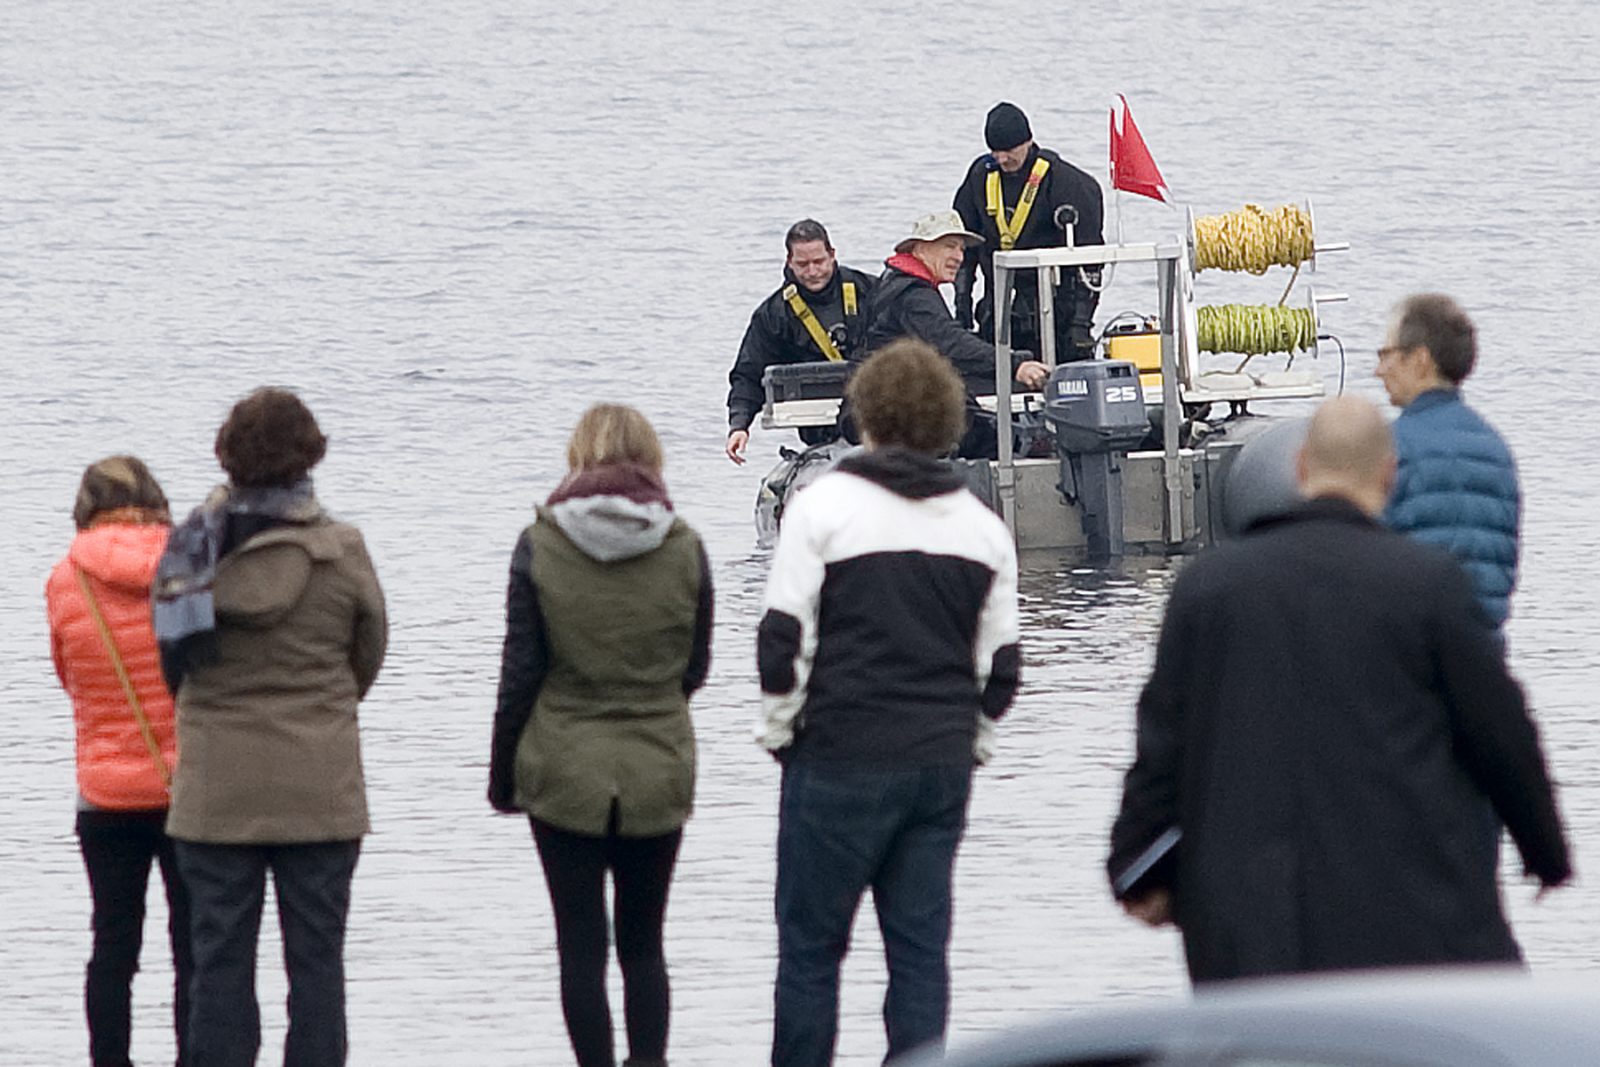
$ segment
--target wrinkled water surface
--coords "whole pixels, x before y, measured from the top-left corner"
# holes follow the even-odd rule
[[[762,1063],[770,1027],[776,767],[748,739],[756,698],[752,648],[766,559],[754,550],[749,503],[782,436],[757,434],[752,467],[734,469],[720,456],[726,371],[752,306],[777,283],[783,229],[805,214],[826,220],[846,261],[872,269],[917,214],[944,205],[981,142],[983,112],[1000,97],[1022,104],[1042,142],[1102,174],[1109,96],[1124,91],[1172,188],[1203,213],[1312,196],[1323,235],[1354,247],[1324,259],[1315,284],[1351,296],[1325,319],[1347,344],[1349,388],[1381,399],[1372,372],[1388,306],[1422,287],[1454,292],[1479,318],[1484,360],[1469,394],[1516,448],[1528,497],[1523,578],[1510,631],[1513,664],[1532,692],[1583,866],[1600,835],[1600,773],[1595,768],[1597,423],[1593,417],[1600,150],[1592,113],[1600,22],[1583,0],[1549,2],[1509,34],[1499,4],[1368,0],[1312,7],[1248,2],[909,4],[521,3],[96,3],[85,0],[10,0],[0,18],[0,480],[8,503],[0,565],[0,976],[0,1063],[27,1065],[81,1061],[89,896],[74,842],[71,716],[49,668],[41,585],[68,542],[75,481],[87,461],[122,450],[146,457],[181,510],[194,505],[216,478],[210,439],[232,399],[262,382],[301,389],[333,439],[317,483],[327,506],[364,528],[390,599],[394,634],[386,671],[362,712],[374,825],[357,877],[348,951],[353,1063],[394,1065],[560,1063],[566,1058],[547,899],[525,823],[491,815],[482,797],[507,560],[517,532],[561,474],[564,438],[585,403],[619,399],[646,409],[664,435],[679,509],[706,535],[719,585],[715,673],[695,707],[703,769],[668,922],[676,1063]],[[958,876],[953,1039],[959,1042],[1040,1013],[1183,990],[1175,936],[1136,929],[1107,900],[1100,868],[1139,686],[1173,570],[1159,561],[1102,572],[1028,559],[1022,584],[1028,678],[996,762],[980,774]],[[1537,906],[1514,880],[1509,905],[1536,969],[1593,976],[1600,956],[1600,890],[1580,885]],[[840,1062],[867,1065],[881,1056],[882,961],[870,919],[846,968]],[[139,1062],[171,1062],[157,896],[137,995]],[[281,1048],[283,982],[270,924],[261,975],[268,1063]],[[1284,278],[1202,277],[1202,301],[1272,302]],[[1175,232],[1178,214],[1142,200],[1124,211],[1130,238]],[[1153,309],[1145,279],[1125,270],[1102,310]]]

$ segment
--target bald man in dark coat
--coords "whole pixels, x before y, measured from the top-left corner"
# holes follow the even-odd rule
[[[1475,603],[1466,575],[1449,555],[1378,525],[1395,474],[1390,434],[1377,410],[1365,400],[1343,398],[1327,402],[1313,418],[1298,466],[1304,504],[1193,561],[1175,583],[1161,632],[1155,666],[1138,704],[1137,749],[1113,831],[1108,871],[1128,911],[1153,925],[1174,920],[1182,931],[1190,976],[1198,982],[1283,973],[1410,965],[1518,961],[1521,953],[1504,916],[1495,875],[1495,851],[1482,829],[1491,809],[1511,832],[1528,874],[1549,889],[1571,877],[1567,845],[1535,728]]]

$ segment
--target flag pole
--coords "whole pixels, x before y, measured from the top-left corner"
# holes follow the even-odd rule
[[[1125,237],[1122,211],[1123,199],[1121,190],[1117,187],[1115,178],[1116,102],[1114,97],[1110,110],[1110,122],[1108,128],[1108,147],[1107,164],[1108,186],[1113,192],[1116,223],[1116,243],[1119,247],[1125,243]],[[1101,280],[1102,290],[1109,286],[1114,277],[1116,262],[1104,266]]]
[[[1116,111],[1117,101],[1121,98],[1119,93],[1113,100],[1110,111],[1110,124],[1108,138],[1108,187],[1112,189],[1115,201],[1117,245],[1124,244],[1124,234],[1122,212],[1123,199],[1120,191],[1117,187],[1115,177]]]

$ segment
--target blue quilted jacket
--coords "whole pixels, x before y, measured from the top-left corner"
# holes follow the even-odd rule
[[[1391,528],[1450,551],[1470,576],[1479,602],[1495,627],[1502,626],[1509,613],[1509,599],[1516,580],[1520,522],[1520,491],[1514,460],[1500,435],[1451,389],[1438,389],[1421,394],[1392,423],[1399,464],[1397,482],[1383,519]]]

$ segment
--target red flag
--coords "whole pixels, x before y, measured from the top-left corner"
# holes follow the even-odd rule
[[[1170,203],[1170,192],[1133,119],[1125,98],[1119,93],[1120,110],[1115,104],[1111,109],[1109,153],[1112,184],[1113,188],[1127,191],[1165,202]]]

